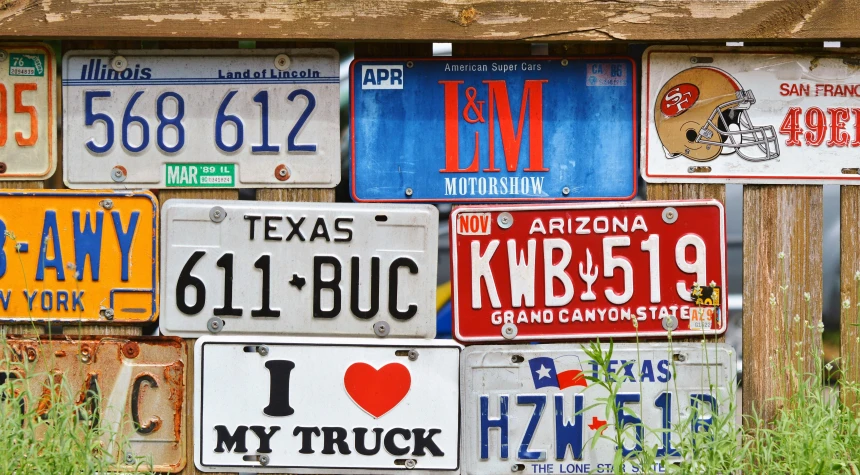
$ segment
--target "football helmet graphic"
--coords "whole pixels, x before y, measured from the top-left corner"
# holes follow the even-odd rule
[[[654,114],[655,125],[667,158],[684,156],[696,161],[705,162],[715,159],[718,155],[735,153],[745,160],[756,162],[774,159],[779,156],[778,140],[773,126],[754,126],[746,112],[755,101],[752,90],[746,90],[728,73],[714,67],[693,67],[680,72],[665,83],[657,96]]]

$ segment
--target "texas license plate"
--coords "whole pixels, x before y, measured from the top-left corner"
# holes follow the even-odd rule
[[[718,201],[655,201],[596,205],[459,207],[451,215],[453,311],[455,335],[461,342],[641,336],[689,335],[718,334],[726,330],[726,257],[724,208]]]
[[[355,60],[350,69],[351,112],[352,194],[357,201],[401,201],[482,202],[552,200],[629,200],[636,194],[636,70],[630,57],[557,58],[496,59],[431,58],[406,60]]]
[[[195,464],[200,470],[222,472],[333,473],[339,474],[402,471],[427,474],[457,471],[459,456],[459,346],[452,342],[420,340],[390,340],[253,337],[202,337],[195,345]]]
[[[824,53],[800,53],[792,49],[659,46],[647,49],[643,57],[642,133],[644,145],[641,162],[643,178],[649,182],[832,184],[860,184],[860,168],[857,161],[857,148],[860,144],[860,74],[856,66],[856,52],[835,50]]]
[[[156,317],[158,309],[157,253],[158,219],[158,204],[150,192],[100,192],[24,191],[2,190],[0,196],[0,322],[80,321],[99,324],[149,322]]]
[[[115,434],[129,445],[128,450],[120,450],[109,440],[102,441],[115,458],[114,463],[118,469],[130,471],[140,462],[145,469],[151,466],[155,472],[180,472],[185,465],[186,441],[185,413],[186,357],[185,343],[180,338],[160,337],[57,337],[53,339],[30,337],[7,337],[3,349],[4,357],[0,366],[0,384],[16,387],[22,379],[28,392],[22,410],[29,412],[36,406],[38,414],[51,408],[51,396],[45,384],[56,384],[59,391],[83,406],[94,423],[102,424],[108,434]]]
[[[579,345],[561,345],[470,346],[464,350],[461,358],[462,412],[462,473],[471,475],[526,474],[574,474],[619,473],[613,469],[616,453],[615,434],[620,430],[624,457],[642,446],[657,447],[657,457],[676,457],[681,433],[708,431],[715,414],[726,414],[734,397],[734,353],[724,344],[686,344],[644,344],[615,344],[608,362],[608,373],[598,368]],[[607,408],[608,391],[589,378],[607,379],[613,377],[619,382],[612,404]],[[621,473],[664,473],[660,463],[650,467],[636,467],[626,461]],[[603,344],[604,353],[610,346]]]
[[[271,187],[334,187],[340,179],[339,75],[338,53],[332,49],[281,49],[277,50],[71,51],[64,56],[64,180],[70,188]]]
[[[7,44],[0,44],[0,132],[0,181],[11,180],[36,180],[49,178],[54,173],[57,161],[56,142],[56,83],[55,58],[52,48],[45,44]]]
[[[170,200],[163,206],[162,309],[159,323],[162,333],[187,337],[220,332],[227,334],[266,334],[423,337],[435,337],[435,294],[437,262],[438,211],[430,205],[378,205]]]

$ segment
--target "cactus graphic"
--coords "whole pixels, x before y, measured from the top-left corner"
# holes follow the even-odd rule
[[[598,275],[598,266],[593,266],[592,257],[589,249],[586,249],[586,268],[583,267],[583,262],[579,262],[579,268],[580,276],[587,285],[587,291],[581,295],[581,299],[584,301],[596,300],[596,296],[592,290],[592,286],[596,280]]]

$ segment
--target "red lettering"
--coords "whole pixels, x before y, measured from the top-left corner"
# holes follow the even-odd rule
[[[854,117],[855,123],[855,133],[854,140],[850,143],[851,147],[856,147],[860,146],[860,108],[851,108],[851,112]]]
[[[849,110],[848,108],[828,108],[827,111],[830,117],[830,138],[827,142],[827,147],[843,147],[848,146],[850,137],[848,133],[845,130],[846,124],[850,117]]]
[[[799,124],[801,111],[800,107],[791,107],[788,111],[779,129],[780,134],[788,135],[788,139],[785,142],[787,146],[800,146],[801,144],[799,138],[803,133],[803,131]]]
[[[805,124],[809,130],[804,135],[807,145],[812,146],[820,146],[824,141],[826,134],[827,127],[825,114],[819,107],[810,107],[805,114]],[[830,89],[832,90],[832,85],[829,85]],[[825,92],[827,89],[827,84],[825,87]]]
[[[786,96],[790,95],[790,87],[791,86],[786,83],[781,83],[780,86],[780,95],[782,96]]]
[[[494,166],[494,125],[496,108],[498,108],[498,119],[507,170],[512,172],[517,170],[526,109],[529,108],[529,166],[524,170],[530,172],[549,171],[543,165],[542,122],[542,84],[548,80],[525,80],[517,130],[514,134],[512,116],[505,80],[487,80],[483,83],[488,85],[489,98],[488,102],[489,110],[488,126],[489,136],[489,167],[483,171],[490,172],[501,171]]]
[[[445,168],[439,171],[443,173],[454,173],[477,172],[479,164],[479,135],[477,131],[475,133],[475,150],[472,162],[467,168],[461,170],[459,162],[459,139],[458,135],[459,125],[459,105],[458,100],[459,86],[464,81],[439,81],[444,87],[445,109],[445,143],[446,147]]]

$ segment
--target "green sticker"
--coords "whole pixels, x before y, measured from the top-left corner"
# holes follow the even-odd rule
[[[9,76],[44,76],[45,70],[45,55],[39,54],[31,54],[11,53],[10,57]]]
[[[167,187],[235,187],[235,164],[225,164],[221,165],[205,164],[168,164],[166,170],[167,170],[166,183]]]

